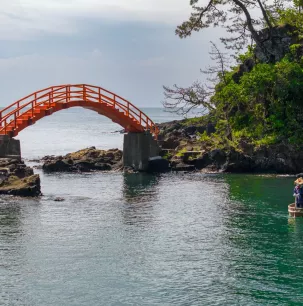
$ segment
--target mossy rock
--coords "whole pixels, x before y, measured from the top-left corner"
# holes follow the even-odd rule
[[[39,175],[34,175],[24,178],[21,179],[16,176],[10,176],[5,180],[1,182],[0,187],[0,194],[5,194],[17,196],[21,196],[32,197],[41,195],[40,179]]]

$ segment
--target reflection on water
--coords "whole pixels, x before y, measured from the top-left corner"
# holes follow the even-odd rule
[[[1,199],[0,206],[0,226],[2,230],[0,231],[0,235],[1,239],[4,239],[6,235],[9,235],[19,233],[20,229],[21,222],[20,217],[21,219],[21,211],[20,206],[16,203],[12,201],[8,201],[4,199]]]
[[[287,205],[292,199],[292,178],[274,178],[240,175],[217,175],[170,173],[159,176],[143,174],[101,173],[88,175],[69,174],[43,175],[42,180],[44,197],[39,200],[21,200],[9,198],[0,202],[0,305],[63,306],[135,305],[301,305],[303,300],[303,219],[288,218]],[[54,198],[59,195],[65,198],[65,202],[53,202]]]
[[[132,203],[139,202],[143,202],[152,200],[152,196],[156,196],[155,188],[158,181],[159,177],[155,175],[144,173],[126,173],[122,175],[124,179],[123,189],[123,193],[125,198],[127,202]]]
[[[160,178],[155,175],[143,173],[126,173],[122,175],[124,180],[123,185],[123,196],[125,200],[124,204],[121,208],[121,213],[122,213],[125,224],[132,225],[144,223],[151,222],[153,214],[152,212],[154,203],[157,199],[157,184]]]

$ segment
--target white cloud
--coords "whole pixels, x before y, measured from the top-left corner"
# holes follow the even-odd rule
[[[0,77],[2,81],[1,105],[6,105],[36,90],[57,84],[76,83],[94,84],[116,92],[139,106],[158,106],[163,97],[162,85],[178,84],[187,85],[200,76],[199,67],[204,67],[209,59],[207,55],[208,41],[219,35],[219,30],[204,31],[202,35],[196,35],[187,40],[180,40],[174,35],[173,28],[186,17],[190,0],[2,0],[0,16],[0,39],[18,40],[13,42],[1,42],[4,46],[0,55]],[[146,21],[146,26],[141,24],[126,24],[125,21]],[[172,27],[167,27],[161,23],[170,23]],[[160,23],[155,26],[150,26],[150,22]],[[70,33],[70,38],[60,35]],[[52,34],[43,36],[44,33]]]
[[[5,0],[1,3],[0,24],[0,38],[5,39],[20,39],[29,37],[39,32],[71,33],[77,31],[77,21],[80,18],[89,18],[101,20],[105,22],[143,21],[167,23],[173,25],[177,24],[186,18],[190,9],[188,1],[184,0],[29,0],[25,1],[19,0]]]

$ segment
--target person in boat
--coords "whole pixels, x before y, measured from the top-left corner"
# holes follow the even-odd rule
[[[301,177],[294,182],[296,186],[295,186],[294,190],[295,202],[296,205],[294,206],[297,208],[303,208],[303,178]]]

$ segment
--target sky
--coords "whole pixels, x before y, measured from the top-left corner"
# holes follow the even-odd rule
[[[175,27],[190,15],[189,0],[2,0],[0,11],[0,74],[1,81],[0,106],[8,105],[37,90],[53,85],[83,83],[103,87],[120,95],[138,106],[151,107],[159,107],[163,98],[163,86],[176,84],[186,86],[201,78],[200,68],[204,68],[210,64],[209,52],[210,48],[210,41],[219,41],[220,29],[208,29],[182,40],[175,35]]]

